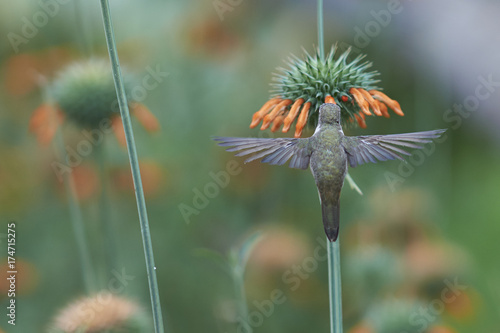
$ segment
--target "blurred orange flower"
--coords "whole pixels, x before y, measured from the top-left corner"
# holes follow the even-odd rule
[[[69,120],[86,129],[100,129],[111,126],[120,144],[125,145],[126,143],[123,126],[119,113],[114,83],[109,63],[101,60],[91,59],[85,62],[74,63],[63,70],[48,88],[55,101],[53,105],[47,103],[43,104],[35,110],[30,120],[29,128],[31,132],[35,133],[40,144],[46,145],[51,141],[57,129],[64,121]],[[129,105],[130,111],[149,132],[158,131],[160,127],[158,120],[146,106],[131,99]],[[124,71],[127,94],[130,95],[132,81]]]
[[[34,133],[37,138],[38,142],[43,145],[48,145],[52,140],[58,128],[62,123],[64,119],[64,114],[58,109],[48,104],[42,104],[34,111],[31,117],[29,125],[29,130]]]
[[[23,96],[31,92],[38,86],[39,76],[50,76],[63,65],[67,64],[73,57],[69,49],[60,47],[54,47],[35,53],[23,53],[12,56],[5,62],[5,86],[8,93],[13,96]]]
[[[81,165],[76,167],[72,171],[72,175],[75,187],[77,198],[80,200],[85,200],[97,194],[99,190],[99,179],[95,171],[91,166]]]
[[[447,276],[462,271],[467,264],[467,258],[460,248],[444,241],[437,242],[437,241],[432,242],[428,240],[423,239],[413,241],[408,244],[404,254],[405,257],[406,269],[412,277],[418,280],[423,280],[427,278],[439,276]]]
[[[238,39],[220,20],[210,19],[202,19],[196,22],[194,26],[190,24],[187,36],[188,45],[192,50],[194,54],[204,53],[205,54],[218,56],[227,54],[230,51],[238,44]],[[190,21],[191,24],[194,21]]]
[[[255,246],[249,260],[249,264],[260,266],[266,269],[273,269],[278,270],[291,268],[290,267],[295,264],[300,264],[303,259],[309,254],[309,247],[304,236],[298,232],[285,228],[274,228],[268,231],[264,231],[265,235]]]
[[[165,181],[165,172],[163,168],[154,161],[140,161],[140,168],[144,194],[149,196],[153,196],[159,193],[164,185]],[[113,183],[119,191],[134,191],[134,186],[132,177],[128,167],[124,169],[117,170],[113,175]]]
[[[456,297],[453,301],[446,304],[446,312],[453,317],[458,320],[462,321],[466,321],[470,320],[474,318],[477,311],[478,300],[478,296],[475,292],[470,290],[466,290]]]
[[[38,271],[35,265],[22,258],[17,258],[15,262],[15,270],[17,271],[16,278],[16,294],[21,295],[29,294],[31,292],[35,290],[38,284]],[[4,263],[0,265],[0,295],[6,296],[10,287],[10,282],[6,279],[9,275],[8,271],[12,270],[9,267],[8,262],[5,261]]]
[[[64,113],[57,107],[47,104],[42,104],[34,111],[30,119],[29,130],[37,136],[37,141],[42,145],[48,145],[52,140],[58,128],[63,122],[65,118]],[[131,114],[135,116],[145,129],[151,132],[158,131],[160,126],[157,119],[145,105],[138,103],[132,103],[130,107]],[[125,146],[126,142],[125,134],[123,124],[119,115],[118,114],[110,118],[112,128],[116,138],[120,145]]]
[[[445,326],[438,325],[430,328],[429,333],[455,333],[457,332],[453,329],[449,327]]]
[[[373,330],[364,324],[359,324],[349,330],[349,333],[375,333]]]
[[[121,297],[116,296],[108,292],[102,292],[97,294],[75,301],[60,311],[54,321],[53,328],[65,332],[98,332],[112,330],[123,330],[127,325],[139,311],[138,305],[133,302]]]

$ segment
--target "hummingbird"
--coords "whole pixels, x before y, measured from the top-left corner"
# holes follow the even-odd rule
[[[322,219],[325,232],[330,242],[334,242],[338,239],[340,218],[340,196],[346,174],[349,166],[354,167],[365,163],[398,159],[404,161],[402,155],[411,156],[404,148],[422,149],[421,144],[428,143],[442,135],[446,130],[438,130],[399,134],[384,135],[350,136],[344,135],[341,124],[341,109],[337,104],[325,103],[320,106],[317,128],[310,138],[258,138],[216,137],[212,138],[221,146],[228,147],[227,151],[238,153],[234,156],[242,156],[254,154],[244,162],[247,163],[262,158],[261,162],[273,165],[282,165],[289,161],[289,167],[305,170],[309,167],[313,175],[318,190],[322,211]]]

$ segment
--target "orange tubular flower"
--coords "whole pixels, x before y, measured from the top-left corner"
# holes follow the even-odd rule
[[[390,116],[388,112],[387,106],[383,103],[377,100],[376,101],[376,102],[382,114],[385,118],[389,118]]]
[[[297,99],[291,108],[290,111],[284,121],[283,132],[287,132],[289,129],[293,121],[294,121],[298,114],[300,106],[304,103],[304,99],[302,98]]]
[[[311,104],[312,103],[309,102],[305,103],[302,109],[299,117],[297,121],[295,135],[296,138],[300,137],[303,129],[307,123],[307,120]]]
[[[351,93],[358,105],[361,109],[366,115],[372,115],[372,114],[369,110],[370,106],[368,102],[364,97],[362,93],[355,88],[352,88],[348,91]]]
[[[366,90],[362,89],[358,89],[362,96],[368,103],[372,109],[374,111],[375,115],[380,116],[382,115],[377,103],[376,102],[373,98]]]
[[[282,100],[273,108],[271,112],[264,117],[263,123],[261,129],[262,130],[263,130],[268,128],[270,123],[276,118],[279,112],[283,110],[286,106],[290,105],[293,102],[290,100]]]
[[[282,124],[283,124],[284,120],[284,112],[282,112],[274,119],[271,129],[272,133],[273,132],[277,131]]]
[[[365,120],[365,118],[364,114],[355,114],[356,121],[357,121],[359,126],[364,129],[365,128],[367,127]]]
[[[254,114],[252,120],[250,127],[251,128],[253,128],[257,126],[264,117],[270,110],[273,107],[281,101],[281,99],[279,98],[273,98],[264,104],[261,109]]]
[[[325,103],[336,104],[334,98],[332,96],[328,95],[327,95],[325,99]]]
[[[368,92],[380,101],[380,102],[384,103],[388,106],[397,114],[401,116],[405,116],[404,115],[398,102],[389,98],[388,96],[381,92],[376,90],[371,90]]]
[[[338,47],[333,47],[329,54],[323,59],[317,54],[313,56],[307,54],[304,60],[295,57],[290,60],[288,69],[282,70],[280,74],[276,74],[275,79],[278,83],[272,84],[275,88],[273,97],[264,104],[262,108],[253,115],[250,127],[255,129],[262,120],[261,131],[271,127],[271,131],[276,131],[282,126],[282,132],[288,132],[295,121],[295,137],[300,137],[305,126],[309,124],[314,126],[317,121],[317,115],[320,105],[324,103],[333,103],[339,105],[342,111],[342,119],[344,123],[354,123],[354,119],[360,127],[366,128],[365,116],[382,116],[389,119],[388,107],[399,115],[404,115],[398,102],[379,91],[375,84],[379,81],[374,78],[379,74],[375,71],[368,71],[372,64],[368,62],[362,62],[365,56],[361,55],[351,61],[347,61],[350,50],[338,55]]]

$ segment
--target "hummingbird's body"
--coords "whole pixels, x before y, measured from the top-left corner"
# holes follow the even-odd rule
[[[352,167],[369,162],[382,161],[396,159],[404,160],[399,154],[410,155],[407,151],[395,146],[400,146],[419,149],[423,147],[415,143],[429,143],[430,139],[439,137],[445,130],[440,130],[403,134],[350,137],[344,135],[340,124],[341,116],[339,107],[334,104],[323,104],[320,108],[317,129],[311,138],[293,139],[283,138],[273,139],[240,138],[218,137],[214,138],[222,146],[233,146],[227,151],[239,151],[235,156],[241,156],[256,153],[244,162],[249,162],[263,157],[262,162],[277,165],[281,165],[290,160],[289,166],[293,168],[304,169],[310,168],[315,180],[321,203],[324,229],[330,241],[336,241],[339,232],[340,196],[341,191],[347,171],[347,162]]]
[[[310,158],[310,168],[316,183],[322,208],[322,214],[325,231],[330,239],[337,239],[339,229],[340,211],[340,195],[347,169],[347,157],[345,151],[341,145],[344,134],[339,123],[329,121],[320,118],[318,126],[316,131],[310,139],[310,144],[314,149]]]

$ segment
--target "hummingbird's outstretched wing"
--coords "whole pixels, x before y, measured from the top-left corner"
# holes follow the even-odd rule
[[[244,156],[249,154],[256,153],[245,161],[245,163],[264,157],[261,162],[276,165],[283,165],[291,158],[289,165],[290,168],[307,169],[312,151],[307,138],[297,139],[299,138],[279,138],[275,139],[259,138],[218,137],[213,138],[221,146],[228,146],[227,151],[239,151],[235,156]]]
[[[344,136],[342,144],[347,155],[348,160],[350,167],[355,167],[364,163],[391,160],[398,159],[403,160],[402,155],[412,155],[405,150],[396,146],[419,149],[423,148],[421,144],[432,142],[432,140],[441,136],[446,130],[439,130],[401,134],[385,135],[361,136],[352,137]]]

